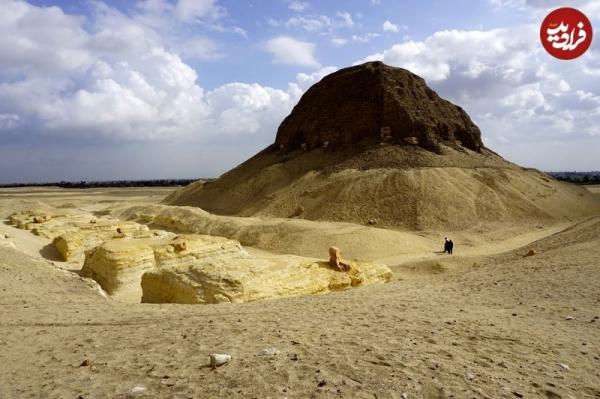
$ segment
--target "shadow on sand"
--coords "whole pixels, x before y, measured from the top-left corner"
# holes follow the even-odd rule
[[[40,248],[39,254],[44,258],[51,261],[63,262],[64,260],[56,249],[53,244],[46,244],[41,250]]]

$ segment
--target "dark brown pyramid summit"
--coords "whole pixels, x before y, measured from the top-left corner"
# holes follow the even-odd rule
[[[375,138],[386,141],[404,141],[413,143],[432,151],[439,152],[441,142],[459,143],[465,147],[478,152],[483,148],[480,131],[462,108],[441,98],[425,84],[424,79],[404,69],[387,66],[381,62],[371,62],[343,69],[329,75],[313,86],[304,94],[289,116],[285,118],[278,129],[275,144],[286,153],[302,147],[311,148],[327,145],[335,147],[350,145],[366,138]]]

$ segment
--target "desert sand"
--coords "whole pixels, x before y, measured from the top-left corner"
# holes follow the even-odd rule
[[[374,62],[343,69],[326,77],[309,89],[280,127],[273,144],[214,181],[199,181],[182,188],[65,190],[51,187],[0,189],[0,349],[0,398],[15,398],[471,398],[600,398],[600,189],[559,182],[542,172],[513,164],[483,145],[479,129],[462,108],[441,98],[410,71]],[[444,236],[455,243],[453,256],[443,252]]]
[[[444,231],[409,232],[343,224],[336,229],[326,223],[289,219],[292,238],[279,244],[261,245],[269,229],[254,229],[256,251],[282,251],[326,258],[333,230],[339,231],[336,244],[353,256],[386,263],[394,274],[391,282],[321,295],[231,304],[200,305],[123,303],[106,296],[94,282],[73,272],[82,264],[61,262],[47,248],[50,240],[3,223],[0,229],[6,235],[0,246],[0,300],[2,304],[0,344],[0,398],[211,397],[302,398],[306,397],[425,398],[592,398],[600,396],[600,277],[596,263],[600,256],[600,217],[593,216],[551,225],[465,231],[456,236],[455,256],[440,254]],[[19,210],[60,206],[106,214],[121,214],[123,209],[153,207],[173,189],[68,190],[45,188],[0,190],[0,215],[4,218]],[[402,238],[396,257],[375,244],[386,235]],[[229,363],[214,370],[208,366],[210,353],[227,353],[233,357]],[[262,350],[276,348],[275,355],[259,356]],[[218,220],[215,226],[236,222]],[[267,218],[259,218],[262,223],[275,223]],[[537,254],[523,257],[532,248]]]

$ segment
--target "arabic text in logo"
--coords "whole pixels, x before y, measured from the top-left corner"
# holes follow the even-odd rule
[[[540,32],[540,36],[542,44],[549,54],[557,58],[565,60],[575,59],[585,53],[591,44],[593,32],[591,24],[588,18],[581,12],[573,8],[558,8],[551,12],[544,20],[541,26]]]

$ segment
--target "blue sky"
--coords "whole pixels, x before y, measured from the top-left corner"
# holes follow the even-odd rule
[[[539,42],[539,26],[547,12],[559,6],[574,6],[585,12],[595,26],[600,26],[600,0],[549,1],[545,0],[417,1],[378,0],[322,1],[278,0],[262,1],[206,0],[30,1],[0,0],[0,182],[26,181],[179,178],[219,175],[272,142],[278,125],[309,86],[336,69],[373,59],[409,69],[422,76],[439,94],[464,107],[483,131],[484,143],[513,162],[546,170],[600,170],[600,48],[595,40],[586,55],[571,61],[557,61],[545,53]]]

